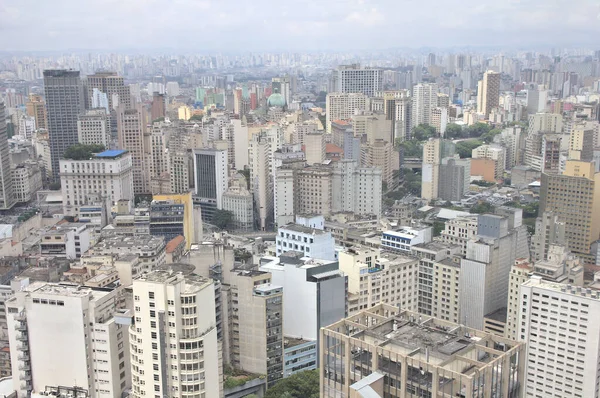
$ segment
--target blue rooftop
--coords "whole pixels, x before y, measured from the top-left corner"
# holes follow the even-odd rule
[[[118,149],[116,150],[107,150],[102,152],[95,155],[95,157],[106,158],[115,158],[119,157],[128,151],[124,150]]]

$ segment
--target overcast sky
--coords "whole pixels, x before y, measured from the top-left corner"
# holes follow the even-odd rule
[[[8,0],[0,0],[0,50],[38,50],[99,49],[104,50],[168,48],[193,51],[212,50],[341,50],[406,47],[500,46],[515,47],[538,46],[600,46],[600,0],[294,0]]]

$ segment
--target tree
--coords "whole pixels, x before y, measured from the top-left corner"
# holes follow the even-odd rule
[[[216,226],[216,227],[220,229],[224,229],[228,227],[233,220],[233,213],[230,211],[219,209],[217,209],[214,213],[213,215],[212,224]]]
[[[462,127],[457,124],[453,123],[451,123],[446,126],[446,129],[444,135],[445,137],[450,139],[461,138],[463,135],[463,131]]]
[[[324,91],[320,91],[316,98],[316,101],[314,102],[324,102],[326,101],[326,97],[327,93]]]
[[[494,137],[502,132],[502,130],[498,129],[493,129],[488,132],[481,135],[480,139],[485,143],[489,144],[489,143],[493,142]]]
[[[164,121],[165,119],[164,117],[160,117],[158,118],[153,120],[152,122],[153,124],[156,123]]]
[[[104,151],[105,147],[99,144],[92,144],[88,145],[82,144],[76,144],[71,146],[66,149],[63,156],[65,159],[76,160],[86,160],[91,158],[93,154],[98,153]]]
[[[457,143],[455,148],[457,155],[458,153],[461,158],[471,158],[472,156],[472,150],[482,145],[483,144],[481,141],[477,140],[465,140],[467,141],[462,141]]]
[[[413,128],[412,133],[412,137],[415,139],[419,141],[425,141],[437,135],[435,128],[435,127],[425,124],[421,124]]]
[[[480,122],[479,122],[472,125],[467,128],[469,138],[470,137],[479,137],[487,133],[491,130],[491,128],[488,124]]]
[[[274,386],[267,390],[264,398],[280,398],[284,397],[295,398],[319,398],[319,370],[310,370],[294,374],[277,382]]]
[[[397,144],[403,151],[403,157],[416,157],[421,158],[423,151],[423,146],[419,141],[415,140],[410,140],[402,141],[398,138]]]
[[[191,116],[189,120],[192,121],[196,121],[194,120],[201,121],[202,121],[204,116],[203,115],[195,114]]]
[[[480,214],[491,213],[494,211],[494,206],[487,202],[479,202],[479,203],[470,208],[470,213],[476,214]]]

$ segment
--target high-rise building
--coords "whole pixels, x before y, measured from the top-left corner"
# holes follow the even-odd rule
[[[406,90],[390,91],[385,91],[381,93],[384,103],[384,112],[388,120],[392,120],[392,137],[394,141],[398,138],[406,139],[410,136],[412,125],[412,101],[410,97],[410,91],[405,89]]]
[[[369,109],[369,97],[362,93],[351,93],[331,92],[326,97],[326,124],[325,128],[328,134],[332,134],[331,126],[332,122],[339,120],[348,120],[358,111],[365,111]]]
[[[588,128],[585,124],[580,124],[575,126],[571,131],[569,139],[569,147],[568,158],[572,160],[579,160],[589,162],[594,160],[594,131],[592,128]]]
[[[434,83],[423,83],[422,84],[418,84],[413,88],[412,103],[412,122],[411,129],[422,124],[432,125],[432,121],[431,118],[433,110],[437,107],[437,103],[438,85]]]
[[[369,168],[379,168],[382,172],[382,181],[388,185],[386,186],[391,186],[393,181],[393,172],[399,168],[399,161],[398,152],[395,151],[393,143],[381,139],[377,139],[370,143],[366,143],[361,146],[361,166]]]
[[[81,206],[87,204],[88,194],[99,194],[107,204],[108,208],[120,200],[134,200],[134,176],[132,158],[131,154],[124,150],[108,150],[94,155],[92,159],[77,160],[65,159],[60,159],[60,174],[61,188],[63,195],[63,211],[65,215],[76,216]]]
[[[128,334],[124,327],[115,321],[122,311],[118,306],[121,299],[119,290],[100,289],[56,283],[34,282],[16,293],[6,304],[14,388],[21,398],[40,393],[50,386],[75,386],[86,393],[85,397],[106,397],[119,398],[131,385]],[[67,360],[56,361],[56,357]]]
[[[94,144],[98,144],[104,146],[107,150],[111,145],[111,127],[110,116],[104,108],[95,108],[87,111],[79,116],[77,124],[78,130],[78,137],[79,143],[87,145]]]
[[[14,206],[17,201],[14,190],[8,142],[8,135],[6,119],[6,113],[4,103],[0,100],[0,209],[8,209]]]
[[[505,167],[506,149],[498,145],[491,144],[493,145],[482,145],[472,150],[472,159],[489,159],[494,161],[494,176],[496,180],[503,179],[504,175]]]
[[[469,175],[470,179],[470,168],[465,167],[466,161],[461,164],[460,160],[453,158],[443,158],[439,170],[438,198],[448,201],[460,201],[466,192],[465,189],[465,175]]]
[[[54,181],[59,179],[59,161],[67,148],[78,143],[78,135],[77,126],[78,116],[85,110],[84,95],[84,90],[79,71],[55,70],[44,70],[44,88],[46,104],[52,168]]]
[[[47,129],[47,118],[46,107],[44,99],[39,95],[30,94],[26,107],[28,115],[34,117],[35,123],[37,129]]]
[[[215,303],[215,288],[211,280],[194,274],[184,275],[167,270],[155,270],[133,281],[134,320],[129,328],[131,347],[132,396],[138,398],[156,395],[186,397],[194,396],[220,397],[222,388],[222,379],[220,361],[221,352],[217,336],[217,329]]]
[[[381,69],[371,68],[364,68],[357,64],[353,64],[349,65],[341,65],[338,69],[333,71],[333,79],[335,82],[335,89],[334,91],[342,93],[362,93],[369,97],[375,96],[373,95],[382,89],[383,76],[383,72]]]
[[[253,198],[251,193],[247,188],[246,178],[239,174],[233,178],[229,187],[222,197],[223,199],[223,205],[221,209],[232,212],[232,229],[239,231],[252,231],[254,227],[254,217]]]
[[[535,276],[520,286],[519,340],[527,342],[527,353],[526,364],[528,371],[524,380],[526,397],[544,396],[575,397],[598,397],[600,393],[597,380],[600,376],[600,368],[597,351],[600,344],[600,325],[597,321],[597,315],[600,310],[600,301],[597,291],[580,287],[543,281],[541,276]]]
[[[272,141],[266,132],[254,133],[249,148],[250,186],[253,193],[257,227],[261,230],[266,230],[273,221],[273,194],[274,174],[272,158]]]
[[[157,92],[154,92],[153,95],[151,109],[151,120],[154,121],[161,118],[164,118],[166,114],[166,107],[165,98],[164,94],[161,94]]]
[[[441,153],[442,151],[442,139],[438,138],[432,138],[423,144],[422,173],[421,197],[428,200],[436,199],[438,197],[439,167],[442,157]]]
[[[126,109],[131,109],[132,105],[131,96],[129,87],[124,84],[124,78],[115,72],[98,72],[92,75],[88,75],[86,79],[86,84],[88,92],[88,107],[92,109],[93,89],[96,89],[102,93],[106,94],[108,100],[109,112],[119,106],[123,106]]]
[[[193,149],[194,163],[194,173],[195,195],[199,200],[206,220],[211,219],[215,209],[222,209],[223,201],[223,195],[227,189],[228,185],[228,151],[215,149]]]
[[[542,173],[539,211],[541,215],[547,212],[553,212],[565,225],[566,244],[571,251],[591,261],[590,252],[591,244],[600,238],[600,225],[597,221],[600,216],[600,173],[595,172],[595,164],[591,162],[568,160],[563,174],[552,174]]]
[[[190,248],[191,244],[196,243],[198,238],[200,237],[197,231],[202,231],[202,222],[201,217],[195,210],[191,192],[180,194],[171,194],[153,195],[153,199],[149,208],[149,234],[156,236],[161,236],[165,238],[165,242],[168,242],[179,235],[184,235],[186,242],[186,249]]]
[[[483,74],[483,79],[478,82],[477,111],[484,116],[484,119],[487,119],[492,109],[499,106],[500,88],[500,73],[489,70]]]
[[[546,260],[548,255],[550,245],[560,244],[567,245],[567,241],[565,229],[565,224],[558,215],[551,211],[541,212],[536,220],[535,229],[535,233],[531,238],[531,256],[533,261],[539,261]]]
[[[304,136],[304,141],[306,160],[307,165],[320,164],[325,161],[325,135],[322,133],[312,133]]]
[[[140,105],[130,109],[123,107],[118,107],[117,112],[118,148],[129,151],[132,157],[134,181],[134,194],[147,194],[151,192],[150,187],[151,142],[151,135],[146,133],[145,109]]]
[[[526,371],[524,362],[526,344],[454,323],[382,303],[329,326],[321,330],[320,365],[320,396],[324,398],[364,396],[397,397],[421,396],[441,397],[462,396],[466,398],[474,398],[486,391],[492,396],[505,397],[519,397],[523,395],[523,383]],[[367,390],[366,394],[360,394],[359,390]]]

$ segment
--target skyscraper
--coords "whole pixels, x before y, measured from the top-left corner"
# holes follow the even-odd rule
[[[202,211],[205,219],[211,219],[215,209],[222,209],[222,198],[228,186],[228,150],[206,149],[194,149],[194,172],[195,196],[201,201]]]
[[[10,164],[10,159],[8,143],[8,139],[6,121],[6,113],[4,103],[0,100],[0,209],[10,209],[16,202],[15,193],[14,193],[11,169]]]
[[[78,116],[85,110],[83,85],[81,80],[79,71],[63,70],[44,70],[44,87],[46,103],[53,178],[56,180],[59,178],[59,160],[67,148],[78,143],[78,133],[77,126]]]
[[[122,76],[118,76],[116,72],[99,72],[87,76],[88,102],[88,107],[92,107],[93,94],[94,88],[105,94],[108,100],[109,111],[116,108],[118,106],[123,106],[127,109],[130,109],[132,105],[131,100],[130,88],[124,84],[124,79]]]
[[[423,124],[431,125],[431,118],[432,112],[437,106],[438,85],[434,83],[424,83],[422,84],[418,84],[413,88],[412,105],[412,127],[413,127]]]
[[[500,82],[500,73],[489,70],[483,74],[483,79],[478,82],[477,111],[485,116],[483,117],[487,119],[492,109],[499,106]]]
[[[133,162],[134,190],[134,194],[146,194],[150,192],[149,175],[149,166],[151,162],[150,135],[146,136],[145,110],[139,105],[132,109],[127,109],[123,106],[117,107],[118,144],[120,149],[128,150],[131,153]]]
[[[383,73],[382,69],[368,68],[363,68],[358,64],[353,64],[349,65],[341,65],[338,69],[333,72],[333,78],[335,90],[336,92],[347,93],[362,93],[370,97],[382,89]]]

